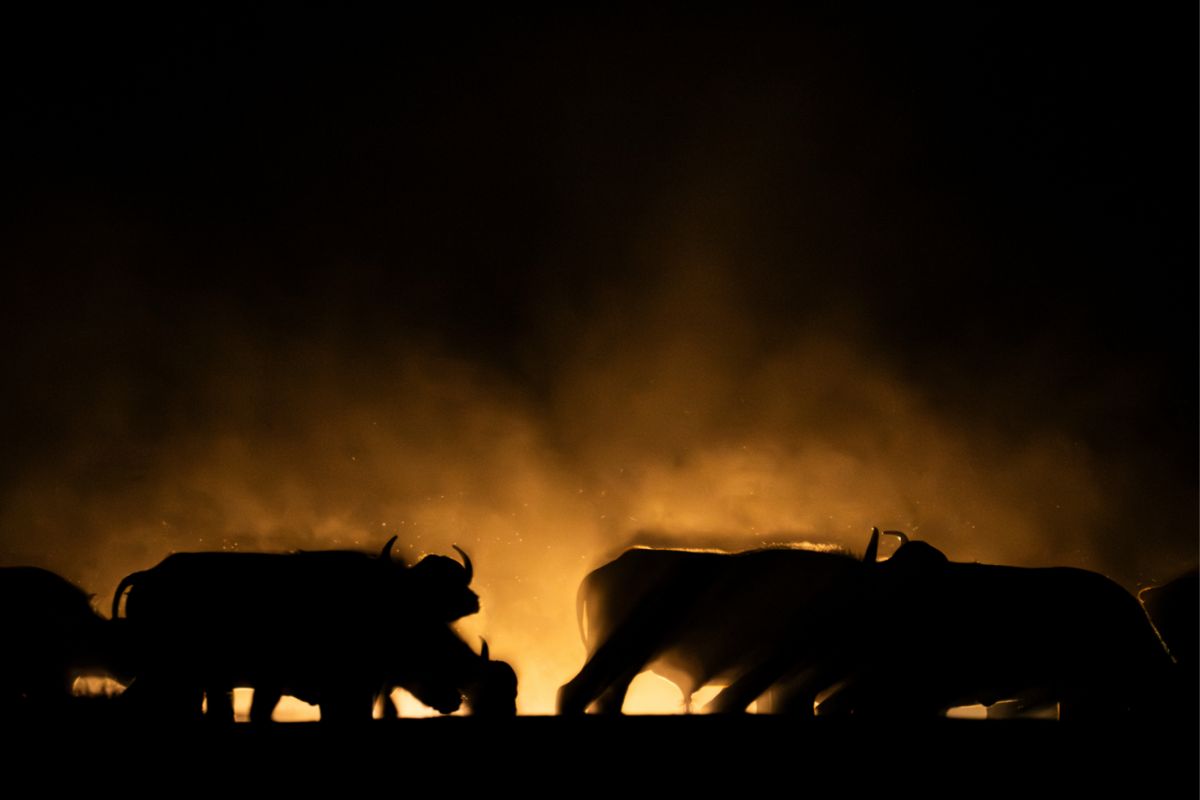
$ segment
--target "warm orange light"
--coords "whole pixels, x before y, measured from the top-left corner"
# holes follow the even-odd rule
[[[585,575],[652,531],[655,546],[744,548],[805,540],[862,551],[871,525],[902,529],[933,542],[957,561],[1090,566],[1104,550],[1087,532],[1105,529],[1109,509],[1103,479],[1074,442],[1054,434],[1015,440],[1007,432],[967,426],[869,353],[827,336],[800,337],[750,359],[731,338],[719,270],[714,271],[711,296],[700,292],[691,263],[660,297],[647,298],[648,326],[606,328],[573,359],[533,398],[489,371],[430,352],[401,353],[371,380],[346,381],[342,359],[307,352],[303,377],[263,387],[261,369],[230,370],[230,384],[260,386],[256,393],[229,392],[224,378],[211,388],[214,399],[287,396],[287,425],[259,427],[255,404],[224,432],[164,443],[149,475],[87,504],[88,516],[66,514],[54,484],[14,493],[9,519],[34,521],[66,543],[84,523],[95,528],[76,537],[93,549],[57,547],[77,560],[71,573],[104,596],[125,574],[150,567],[172,550],[263,550],[353,548],[376,552],[393,532],[400,537],[395,553],[412,564],[426,553],[450,554],[455,543],[471,553],[482,610],[456,624],[465,641],[478,650],[485,634],[494,657],[511,662],[519,676],[518,710],[525,714],[554,714],[558,690],[587,660],[576,617],[576,592]],[[635,681],[625,702],[628,713],[679,713],[687,707],[675,686],[646,674]],[[317,711],[288,698],[275,713],[278,720],[315,719]],[[1138,571],[1171,574],[1174,555],[1141,557]],[[396,694],[401,717],[434,714],[409,696]],[[699,693],[689,705],[698,711],[708,700]]]
[[[125,689],[124,685],[110,678],[93,676],[83,676],[75,679],[72,684],[71,690],[73,695],[77,697],[114,697],[122,693]]]

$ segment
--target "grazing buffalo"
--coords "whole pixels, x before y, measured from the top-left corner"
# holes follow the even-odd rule
[[[478,597],[468,588],[473,568],[464,553],[464,566],[440,556],[430,556],[410,568],[390,557],[394,536],[378,556],[348,551],[323,551],[282,554],[212,553],[174,554],[153,568],[124,578],[114,597],[114,617],[126,590],[125,614],[139,650],[140,667],[128,700],[152,713],[173,717],[198,716],[202,693],[208,696],[209,712],[215,719],[233,719],[229,693],[236,685],[256,688],[250,718],[267,721],[284,690],[321,706],[322,719],[368,719],[375,697],[385,686],[414,684],[441,708],[457,708],[465,682],[480,672],[471,665],[480,660],[449,626],[450,621],[478,609]]]
[[[491,660],[486,640],[478,655],[446,625],[439,629],[430,628],[430,638],[421,658],[405,660],[401,669],[384,688],[385,699],[393,687],[405,689],[420,701],[443,714],[454,713],[464,700],[471,715],[499,717],[516,715],[517,676],[507,662]],[[385,701],[385,716],[391,716],[396,707]]]
[[[89,596],[81,589],[53,572],[33,567],[0,567],[0,639],[5,655],[0,661],[0,705],[21,705],[42,707],[60,702],[70,697],[75,679],[84,676],[111,677],[120,673],[121,656],[114,626],[93,610]]]
[[[402,688],[426,705],[443,714],[455,713],[465,701],[469,713],[478,716],[512,716],[516,714],[517,676],[507,662],[491,660],[486,640],[479,655],[447,624],[431,621],[427,624],[414,624],[407,629],[408,638],[393,641],[395,649],[386,652],[384,660],[395,667],[378,688],[378,695],[385,697],[384,712],[386,717],[395,708],[385,701],[393,688]],[[251,721],[264,722],[282,695],[287,694],[322,708],[322,718],[327,719],[330,703],[339,701],[340,692],[331,699],[322,686],[280,685],[261,684],[255,687]],[[370,712],[378,696],[363,693],[354,698],[355,706],[344,709],[346,718],[364,719]],[[332,711],[336,715],[344,710],[339,706]]]
[[[717,710],[743,709],[761,690],[782,679],[802,680],[814,691],[832,690],[819,712],[887,716],[925,716],[939,714],[955,706],[1015,699],[1034,704],[1057,701],[1062,719],[1151,714],[1161,701],[1160,692],[1171,661],[1134,596],[1098,573],[1072,568],[1025,568],[952,562],[928,543],[905,541],[890,560],[869,566],[823,614],[792,629],[773,652],[713,701]]]
[[[634,548],[585,576],[577,594],[577,613],[588,656],[581,672],[559,690],[558,709],[561,714],[582,714],[594,703],[600,713],[620,713],[629,684],[636,675],[649,669],[677,684],[689,705],[691,695],[706,684],[732,681],[771,650],[779,638],[809,615],[821,596],[862,569],[861,563],[849,554],[796,548],[772,548],[733,553]],[[812,697],[779,697],[780,705],[793,705],[812,713]]]

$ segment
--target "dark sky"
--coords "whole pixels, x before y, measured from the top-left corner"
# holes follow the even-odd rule
[[[1195,11],[1014,9],[855,13],[830,8],[791,16],[553,20],[251,12],[232,20],[194,11],[15,18],[3,31],[2,220],[0,558],[55,567],[104,594],[120,575],[178,549],[360,541],[375,547],[376,526],[413,512],[438,548],[538,497],[528,521],[540,548],[578,540],[572,559],[590,560],[639,530],[821,533],[815,519],[856,547],[864,524],[919,527],[954,558],[1078,564],[1104,570],[1129,586],[1170,577],[1197,559],[1197,104]],[[450,485],[463,501],[428,510]],[[583,515],[563,497],[595,494]],[[774,503],[782,484],[809,487]]]

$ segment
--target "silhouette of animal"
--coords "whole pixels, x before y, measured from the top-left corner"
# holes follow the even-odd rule
[[[117,676],[123,672],[120,648],[113,624],[95,612],[88,593],[53,572],[33,567],[0,567],[0,640],[3,644],[4,658],[0,660],[0,704],[42,706],[58,703],[70,697],[75,679],[84,676]]]
[[[454,713],[464,699],[470,713],[479,716],[511,716],[516,714],[517,677],[510,665],[505,662],[491,659],[487,642],[483,640],[481,653],[477,654],[447,626],[432,626],[422,657],[404,661],[402,670],[393,676],[382,692],[386,698],[396,686],[409,692],[422,702],[443,714]],[[384,702],[384,716],[393,716],[396,708],[390,703]]]
[[[577,615],[588,658],[580,673],[559,689],[558,708],[560,714],[580,714],[593,705],[599,713],[620,713],[631,680],[648,668],[678,685],[689,709],[691,695],[706,684],[732,681],[771,649],[778,638],[808,615],[826,592],[862,569],[859,561],[849,554],[797,548],[771,548],[732,553],[633,548],[584,577],[577,595]],[[781,708],[792,705],[812,711],[812,697],[778,697]]]
[[[476,654],[449,625],[430,620],[410,626],[407,630],[409,636],[404,641],[392,640],[394,648],[386,653],[384,660],[396,667],[371,696],[363,692],[353,699],[355,706],[346,708],[337,707],[331,711],[350,719],[368,719],[378,696],[389,696],[393,688],[404,688],[420,701],[445,715],[458,711],[464,700],[471,714],[479,716],[511,716],[516,714],[517,676],[507,662],[491,660],[486,640],[480,653]],[[322,719],[326,719],[330,702],[340,702],[340,693],[331,698],[321,686],[270,686],[261,684],[255,687],[251,716],[253,722],[264,722],[282,695],[288,694],[322,708]],[[385,702],[384,713],[388,717],[395,707]]]
[[[819,713],[888,716],[930,716],[955,706],[1017,699],[1029,703],[1058,702],[1061,718],[1095,718],[1131,714],[1152,715],[1170,668],[1170,660],[1136,599],[1121,587],[1097,573],[1075,568],[1028,568],[953,562],[929,544],[906,539],[890,560],[871,565],[842,590],[840,599],[781,638],[775,650],[712,701],[715,710],[741,710],[765,687],[783,679],[799,680],[814,692],[831,690]]]
[[[404,685],[410,673],[423,677],[434,666],[450,661],[458,673],[466,670],[446,652],[467,648],[448,626],[448,622],[478,609],[478,598],[468,587],[474,570],[465,552],[463,566],[442,556],[429,556],[411,568],[391,557],[394,536],[377,556],[351,551],[322,551],[281,554],[185,553],[170,555],[156,567],[123,578],[113,598],[114,615],[126,590],[125,615],[138,647],[139,673],[127,693],[129,703],[146,712],[169,717],[199,716],[203,693],[213,719],[232,719],[231,691],[236,685],[256,688],[251,714],[252,720],[267,720],[283,690],[316,700],[324,719],[355,719],[369,714],[375,696],[388,682]],[[436,699],[444,708],[451,703],[449,689]]]

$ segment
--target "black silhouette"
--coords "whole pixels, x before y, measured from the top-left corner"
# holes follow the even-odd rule
[[[708,683],[731,681],[769,652],[792,625],[812,612],[820,596],[862,569],[860,562],[849,554],[790,548],[759,549],[735,554],[634,548],[586,576],[577,594],[577,615],[589,658],[580,673],[559,690],[558,709],[561,714],[582,714],[594,703],[600,713],[620,713],[630,681],[648,668],[677,684],[690,708],[690,695]],[[784,694],[776,701],[783,707],[804,701]],[[807,698],[807,709],[812,712],[812,698]]]
[[[87,676],[121,677],[125,671],[114,624],[95,613],[87,593],[53,572],[33,567],[0,567],[0,626],[4,655],[0,660],[0,705],[42,708],[61,703],[72,696],[72,685],[77,678]]]
[[[1151,587],[1141,590],[1138,596],[1152,622],[1172,655],[1179,664],[1194,668],[1197,663],[1197,651],[1200,644],[1200,571],[1194,569],[1164,585]]]
[[[1024,568],[951,562],[930,544],[906,540],[889,561],[873,565],[839,591],[839,599],[813,620],[793,628],[773,653],[712,701],[715,711],[741,710],[767,686],[781,680],[798,681],[816,691],[832,690],[820,713],[889,716],[932,716],[958,705],[994,703],[1014,699],[1029,705],[1058,702],[1061,718],[1096,718],[1128,714],[1153,715],[1160,702],[1171,662],[1136,600],[1118,585],[1098,574],[1076,568]]]
[[[405,628],[410,637],[402,641],[392,640],[392,647],[385,646],[382,652],[385,662],[394,666],[395,671],[387,674],[378,693],[385,697],[384,714],[389,717],[394,709],[386,700],[392,689],[398,687],[407,690],[420,701],[445,715],[458,711],[464,700],[471,714],[482,716],[513,716],[516,712],[517,676],[509,664],[491,659],[486,641],[480,654],[476,654],[449,625],[432,620],[417,620]],[[304,685],[273,685],[259,684],[255,689],[252,721],[263,722],[284,693],[321,707],[322,719],[362,719],[369,715],[378,697],[361,694],[354,698],[356,704],[351,707],[340,707],[341,691],[330,696],[327,687]]]
[[[413,694],[417,699],[444,714],[456,711],[464,698],[469,712],[479,716],[513,716],[516,712],[517,676],[507,662],[491,660],[486,640],[478,656],[449,626],[430,626],[428,647],[422,658],[406,660],[385,691],[389,694],[392,687],[402,688]],[[388,708],[394,710],[390,703],[385,703],[385,716]]]
[[[457,710],[463,692],[482,679],[484,662],[450,629],[448,622],[478,609],[478,597],[469,589],[472,567],[464,552],[464,567],[442,556],[429,556],[410,569],[390,556],[395,536],[377,557],[353,551],[300,552],[288,554],[198,553],[171,555],[154,568],[125,577],[114,595],[114,617],[127,588],[126,616],[138,645],[139,671],[127,693],[129,703],[143,712],[174,718],[199,716],[202,696],[206,694],[212,719],[232,720],[231,691],[236,685],[255,688],[250,719],[266,722],[283,692],[319,705],[323,719],[369,719],[376,696],[387,687],[400,684],[440,711]],[[499,701],[489,698],[477,702],[488,708]]]
[[[1200,713],[1200,682],[1197,677],[1198,649],[1200,642],[1200,571],[1194,569],[1164,585],[1143,589],[1138,596],[1152,622],[1176,663],[1175,680],[1178,707],[1193,715]]]

